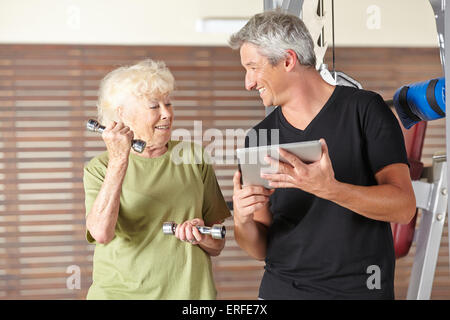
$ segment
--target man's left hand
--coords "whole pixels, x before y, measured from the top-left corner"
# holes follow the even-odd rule
[[[315,162],[308,164],[305,163],[292,153],[280,148],[278,153],[289,162],[287,163],[281,162],[266,156],[267,162],[278,168],[277,173],[271,174],[261,174],[261,178],[269,180],[269,185],[274,188],[298,188],[304,191],[315,195],[322,198],[326,198],[328,191],[332,190],[334,184],[337,183],[334,176],[334,170],[333,170],[326,143],[324,139],[320,139],[322,147],[322,154],[321,159]]]

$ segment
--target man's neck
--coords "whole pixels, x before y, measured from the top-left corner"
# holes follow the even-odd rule
[[[293,126],[303,131],[320,111],[324,106],[331,96],[335,87],[326,83],[315,70],[307,70],[298,75],[295,81],[292,82],[287,101],[281,106],[283,114],[287,121]]]

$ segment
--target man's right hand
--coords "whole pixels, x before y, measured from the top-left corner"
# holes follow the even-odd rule
[[[109,155],[110,161],[115,161],[127,163],[134,134],[129,127],[125,126],[122,122],[115,123],[114,121],[106,127],[102,134],[102,137],[105,142]]]
[[[269,190],[261,186],[244,186],[243,188],[240,182],[241,174],[239,171],[236,171],[233,178],[234,189],[233,194],[233,208],[235,221],[236,219],[238,223],[245,223],[253,221],[254,212],[261,209],[269,203],[269,198],[273,193],[276,189]]]

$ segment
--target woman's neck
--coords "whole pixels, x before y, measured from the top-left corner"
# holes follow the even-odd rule
[[[130,151],[137,155],[147,158],[156,158],[161,156],[167,152],[168,150],[168,143],[162,146],[146,146],[143,152],[141,153],[139,153],[135,151],[133,149]]]

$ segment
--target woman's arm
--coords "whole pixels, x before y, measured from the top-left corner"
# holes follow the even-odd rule
[[[124,126],[122,122],[116,123],[114,122],[106,128],[102,134],[104,140],[108,149],[109,159],[107,170],[102,186],[86,219],[86,226],[91,235],[98,243],[105,244],[109,243],[114,238],[120,203],[120,198],[122,185],[128,165],[128,158],[130,150],[133,133],[129,128]]]
[[[201,242],[198,243],[199,247],[200,247],[207,253],[211,256],[216,256],[220,255],[220,254],[223,249],[225,245],[225,238],[223,239],[215,239],[210,236],[204,236],[205,239]],[[193,233],[197,232],[199,231],[195,228],[194,227]]]
[[[120,204],[120,197],[123,181],[127,167],[127,162],[109,161],[105,179],[89,214],[86,219],[86,226],[91,235],[98,243],[105,244],[109,243],[114,238],[115,230]]]

